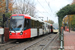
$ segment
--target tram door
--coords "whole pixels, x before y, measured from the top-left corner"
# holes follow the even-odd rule
[[[37,22],[37,36],[39,36],[39,28],[40,24],[38,20]]]
[[[51,33],[53,33],[53,26],[51,26]]]
[[[42,23],[43,35],[44,33],[44,23]]]

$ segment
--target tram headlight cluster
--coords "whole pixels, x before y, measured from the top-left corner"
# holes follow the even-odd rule
[[[24,34],[22,33],[24,32],[20,32],[20,35]]]
[[[10,35],[13,35],[11,33],[10,31]]]

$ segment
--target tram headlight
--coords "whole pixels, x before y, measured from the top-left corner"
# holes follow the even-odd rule
[[[13,35],[11,33],[10,31],[10,35]]]
[[[22,33],[24,32],[20,32],[20,35],[24,34]]]

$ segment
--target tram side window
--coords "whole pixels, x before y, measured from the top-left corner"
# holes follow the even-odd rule
[[[40,24],[40,28],[42,28],[42,21]]]
[[[34,28],[34,20],[31,20],[31,27]]]
[[[41,22],[37,21],[37,28],[40,28],[40,23]]]
[[[37,28],[37,21],[33,20],[31,20],[31,27],[33,28]]]
[[[50,26],[48,24],[48,29],[50,29]]]
[[[52,29],[50,27],[49,25],[49,29]]]
[[[34,23],[35,28],[37,28],[37,21],[35,21],[35,25]]]
[[[44,23],[42,23],[42,27],[44,30]]]
[[[41,28],[41,23],[39,21],[39,28]]]
[[[24,30],[31,28],[30,27],[30,19],[25,19],[24,24]]]

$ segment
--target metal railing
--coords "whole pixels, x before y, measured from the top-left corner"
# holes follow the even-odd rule
[[[62,29],[60,37],[60,49],[58,50],[64,50],[64,36],[63,29]]]

